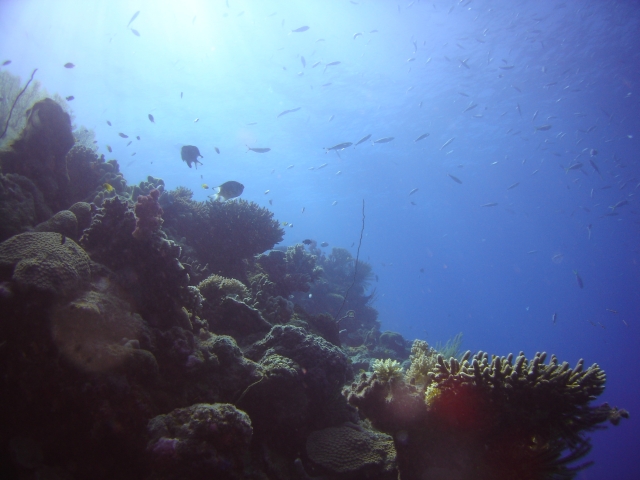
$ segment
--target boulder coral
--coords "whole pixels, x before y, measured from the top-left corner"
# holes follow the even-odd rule
[[[91,278],[90,259],[83,249],[72,240],[58,233],[46,232],[27,232],[12,237],[0,244],[0,271],[3,278],[11,281],[12,287],[19,291],[34,291],[48,294],[54,296],[64,296],[69,295],[85,287]]]

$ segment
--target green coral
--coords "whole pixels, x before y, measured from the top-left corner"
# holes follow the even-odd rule
[[[250,292],[243,283],[235,279],[223,277],[219,275],[213,274],[201,282],[198,286],[201,293],[208,302],[215,303],[223,298],[227,296],[234,296],[241,300],[250,297]]]
[[[402,377],[402,367],[400,363],[396,360],[388,359],[385,360],[375,359],[372,365],[372,368],[378,379],[384,383],[388,383],[394,380]]]
[[[405,374],[405,378],[408,383],[412,383],[419,386],[427,386],[431,381],[428,375],[433,371],[437,363],[437,358],[438,352],[433,348],[428,345],[426,341],[420,340],[415,340],[412,346],[410,358],[411,362],[410,366]]]

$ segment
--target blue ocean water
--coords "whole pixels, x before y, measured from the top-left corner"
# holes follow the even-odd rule
[[[163,179],[169,189],[182,185],[195,190],[195,199],[204,200],[214,187],[232,179],[246,185],[242,197],[271,209],[287,225],[284,246],[310,238],[347,248],[356,256],[362,225],[363,203],[365,218],[360,257],[374,266],[376,302],[383,328],[436,344],[463,332],[463,349],[499,354],[546,351],[570,362],[598,363],[607,373],[607,391],[597,400],[631,410],[632,420],[593,434],[593,467],[578,474],[579,479],[636,478],[639,436],[634,417],[640,406],[640,384],[630,368],[637,364],[640,316],[638,114],[640,11],[636,2],[592,1],[393,1],[379,0],[237,1],[69,1],[3,0],[0,4],[0,61],[12,59],[5,68],[25,81],[37,67],[36,79],[50,92],[69,97],[75,123],[95,131],[99,152],[117,160],[130,185],[152,175]],[[190,169],[180,158],[180,147],[187,144],[199,146],[203,165]],[[325,150],[343,142],[355,143],[369,134],[369,141],[337,151]],[[248,147],[272,149],[266,153],[248,152]],[[371,143],[392,136],[388,143]]]

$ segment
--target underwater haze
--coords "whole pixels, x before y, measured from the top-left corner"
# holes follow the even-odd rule
[[[150,175],[164,179],[167,191],[182,185],[194,191],[194,200],[204,200],[226,181],[244,184],[241,197],[271,210],[286,232],[281,247],[311,239],[328,244],[324,252],[340,246],[374,267],[371,287],[382,328],[435,344],[463,333],[462,349],[499,354],[549,352],[573,365],[579,359],[598,364],[607,374],[606,392],[596,400],[630,410],[631,420],[592,435],[594,465],[576,475],[580,480],[637,478],[640,437],[634,417],[640,409],[640,382],[630,368],[640,363],[640,91],[640,8],[636,2],[588,0],[551,1],[433,0],[295,0],[71,1],[3,0],[0,4],[0,61],[12,60],[1,68],[27,81],[32,73],[46,90],[66,98],[75,123],[95,132],[97,153],[116,159],[127,181],[134,184]],[[203,157],[191,168],[180,157],[182,145],[196,145]]]

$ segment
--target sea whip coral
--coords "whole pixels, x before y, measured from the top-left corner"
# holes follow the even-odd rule
[[[160,193],[157,189],[152,189],[148,196],[139,195],[135,207],[136,223],[136,227],[133,233],[134,238],[141,240],[148,240],[158,233],[163,223],[162,215],[163,211],[158,201]]]

